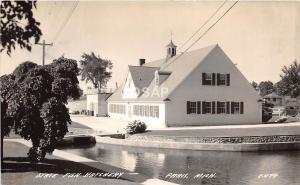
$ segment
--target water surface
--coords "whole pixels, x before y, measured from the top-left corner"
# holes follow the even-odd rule
[[[111,165],[123,168],[133,172],[137,172],[151,177],[182,184],[217,185],[300,185],[300,151],[264,152],[231,152],[209,151],[196,151],[165,149],[149,149],[134,147],[115,146],[97,143],[95,146],[88,148],[67,148],[63,150],[95,160]],[[188,173],[188,178],[177,178],[171,179],[166,177],[169,173],[184,174]],[[216,174],[215,178],[194,178],[194,176],[201,173],[206,174]],[[261,177],[267,174],[274,175],[269,177]]]

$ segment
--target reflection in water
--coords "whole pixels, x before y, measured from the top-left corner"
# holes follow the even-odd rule
[[[108,164],[127,169],[127,170],[144,174],[151,177],[183,184],[218,185],[292,185],[300,184],[300,178],[299,174],[300,168],[300,151],[276,152],[226,152],[204,151],[194,151],[159,149],[150,149],[131,147],[126,147],[97,144],[93,147],[89,148],[75,148],[63,149],[69,152],[99,161]],[[170,179],[165,177],[170,173],[188,173],[189,178],[185,179]],[[206,173],[211,174],[216,173],[216,177],[211,179],[205,178],[193,178],[196,174]],[[278,174],[277,178],[258,178],[260,174]]]

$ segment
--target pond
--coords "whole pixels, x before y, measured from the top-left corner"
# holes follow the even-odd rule
[[[133,172],[137,172],[153,178],[158,178],[164,180],[181,184],[220,185],[300,185],[300,151],[262,152],[231,152],[209,151],[196,151],[165,149],[156,149],[116,146],[97,143],[95,146],[83,148],[65,148],[62,150],[115,166],[123,168]],[[181,178],[172,178],[170,173],[177,174],[187,174],[187,176],[181,176]],[[200,175],[210,174],[212,178],[204,177]]]

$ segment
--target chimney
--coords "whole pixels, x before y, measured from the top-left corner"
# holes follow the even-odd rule
[[[139,59],[139,65],[142,66],[145,64],[145,59]]]

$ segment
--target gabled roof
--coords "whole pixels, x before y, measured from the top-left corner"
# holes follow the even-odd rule
[[[280,96],[274,92],[271,93],[266,95],[262,98],[282,98],[284,97]]]
[[[141,88],[148,87],[154,77],[155,71],[159,69],[159,67],[155,67],[139,66],[129,66],[129,71],[131,75],[136,88],[143,89]]]
[[[214,45],[182,54],[177,55],[173,57],[167,61],[163,59],[144,64],[143,66],[139,68],[137,67],[133,69],[128,69],[136,74],[138,79],[139,74],[143,74],[145,69],[149,72],[153,69],[153,75],[145,74],[153,77],[151,81],[148,86],[149,91],[152,92],[154,88],[157,88],[159,92],[163,88],[169,89],[167,93],[163,96],[148,96],[150,97],[140,96],[135,99],[122,99],[122,90],[119,89],[123,87],[121,87],[110,97],[108,101],[163,101],[168,98],[168,97],[175,89],[203,60],[214,50],[220,47],[216,44]],[[158,87],[155,85],[154,74],[155,70],[163,71],[167,71],[171,73],[166,80]],[[144,86],[148,80],[146,80],[144,84],[138,86]],[[150,69],[146,69],[146,67],[151,67]],[[136,71],[141,70],[141,73]]]
[[[164,58],[165,59],[161,59],[150,62],[145,63],[143,66],[154,67],[160,67],[165,61],[166,63],[166,59]]]

